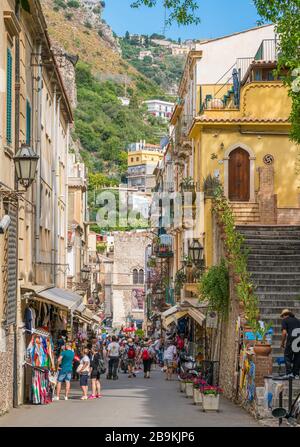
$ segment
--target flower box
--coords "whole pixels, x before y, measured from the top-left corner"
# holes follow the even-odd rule
[[[185,392],[186,384],[186,382],[182,381],[180,381],[180,392]]]
[[[193,391],[193,400],[195,405],[202,405],[203,400],[203,396],[199,388],[195,388],[194,386]]]
[[[185,393],[186,391],[186,397],[188,398],[192,398],[193,396],[193,382],[186,382]]]
[[[220,396],[218,393],[217,395],[211,394],[202,394],[202,399],[203,411],[219,411],[219,408]]]

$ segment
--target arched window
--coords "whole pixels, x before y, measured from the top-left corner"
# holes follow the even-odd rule
[[[133,284],[138,284],[139,282],[139,274],[137,269],[134,269],[133,272]]]
[[[139,284],[144,284],[144,270],[142,269],[139,270],[138,280]]]

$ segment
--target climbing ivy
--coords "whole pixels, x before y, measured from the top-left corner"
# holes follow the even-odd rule
[[[237,282],[236,288],[237,294],[241,302],[244,304],[246,316],[248,320],[253,320],[258,318],[258,299],[254,292],[254,287],[251,279],[251,275],[248,271],[247,266],[247,251],[243,250],[244,238],[235,228],[234,216],[227,199],[224,195],[222,186],[219,186],[215,191],[213,207],[213,212],[215,212],[219,221],[220,227],[223,231],[226,256],[229,265],[231,265]]]
[[[209,310],[215,311],[222,315],[226,317],[228,315],[229,299],[229,275],[227,262],[223,258],[219,265],[213,266],[203,275],[200,281],[199,286],[199,293],[202,300],[208,300]]]

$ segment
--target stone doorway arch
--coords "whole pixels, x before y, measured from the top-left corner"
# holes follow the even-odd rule
[[[243,143],[236,143],[228,148],[225,153],[223,158],[224,164],[224,193],[227,198],[231,198],[229,196],[234,196],[233,192],[233,188],[230,188],[229,184],[230,180],[230,161],[231,155],[235,156],[237,162],[241,162],[243,158],[243,154],[248,153],[249,159],[249,167],[248,165],[249,172],[244,174],[249,178],[244,180],[249,182],[248,189],[249,187],[249,193],[246,195],[244,195],[244,200],[240,200],[243,198],[238,198],[238,190],[236,195],[237,199],[233,199],[233,201],[244,201],[255,202],[255,163],[256,157],[252,149],[247,146]]]

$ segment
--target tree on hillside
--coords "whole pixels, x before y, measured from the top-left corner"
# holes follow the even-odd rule
[[[280,50],[279,57],[278,72],[284,67],[290,69],[285,81],[289,87],[289,91],[292,101],[292,108],[291,117],[292,129],[291,136],[294,141],[300,144],[300,0],[254,0],[258,12],[264,21],[268,22],[272,22],[276,24],[276,30],[278,34]]]
[[[128,40],[130,40],[130,36],[129,31],[126,31],[125,35],[125,39]]]
[[[201,20],[195,14],[196,10],[199,8],[197,0],[163,0],[163,4],[166,9],[169,15],[166,19],[166,24],[170,25],[174,22],[176,22],[180,25],[198,24]],[[158,0],[134,0],[131,6],[137,8],[143,5],[149,7],[153,7],[158,4]]]

